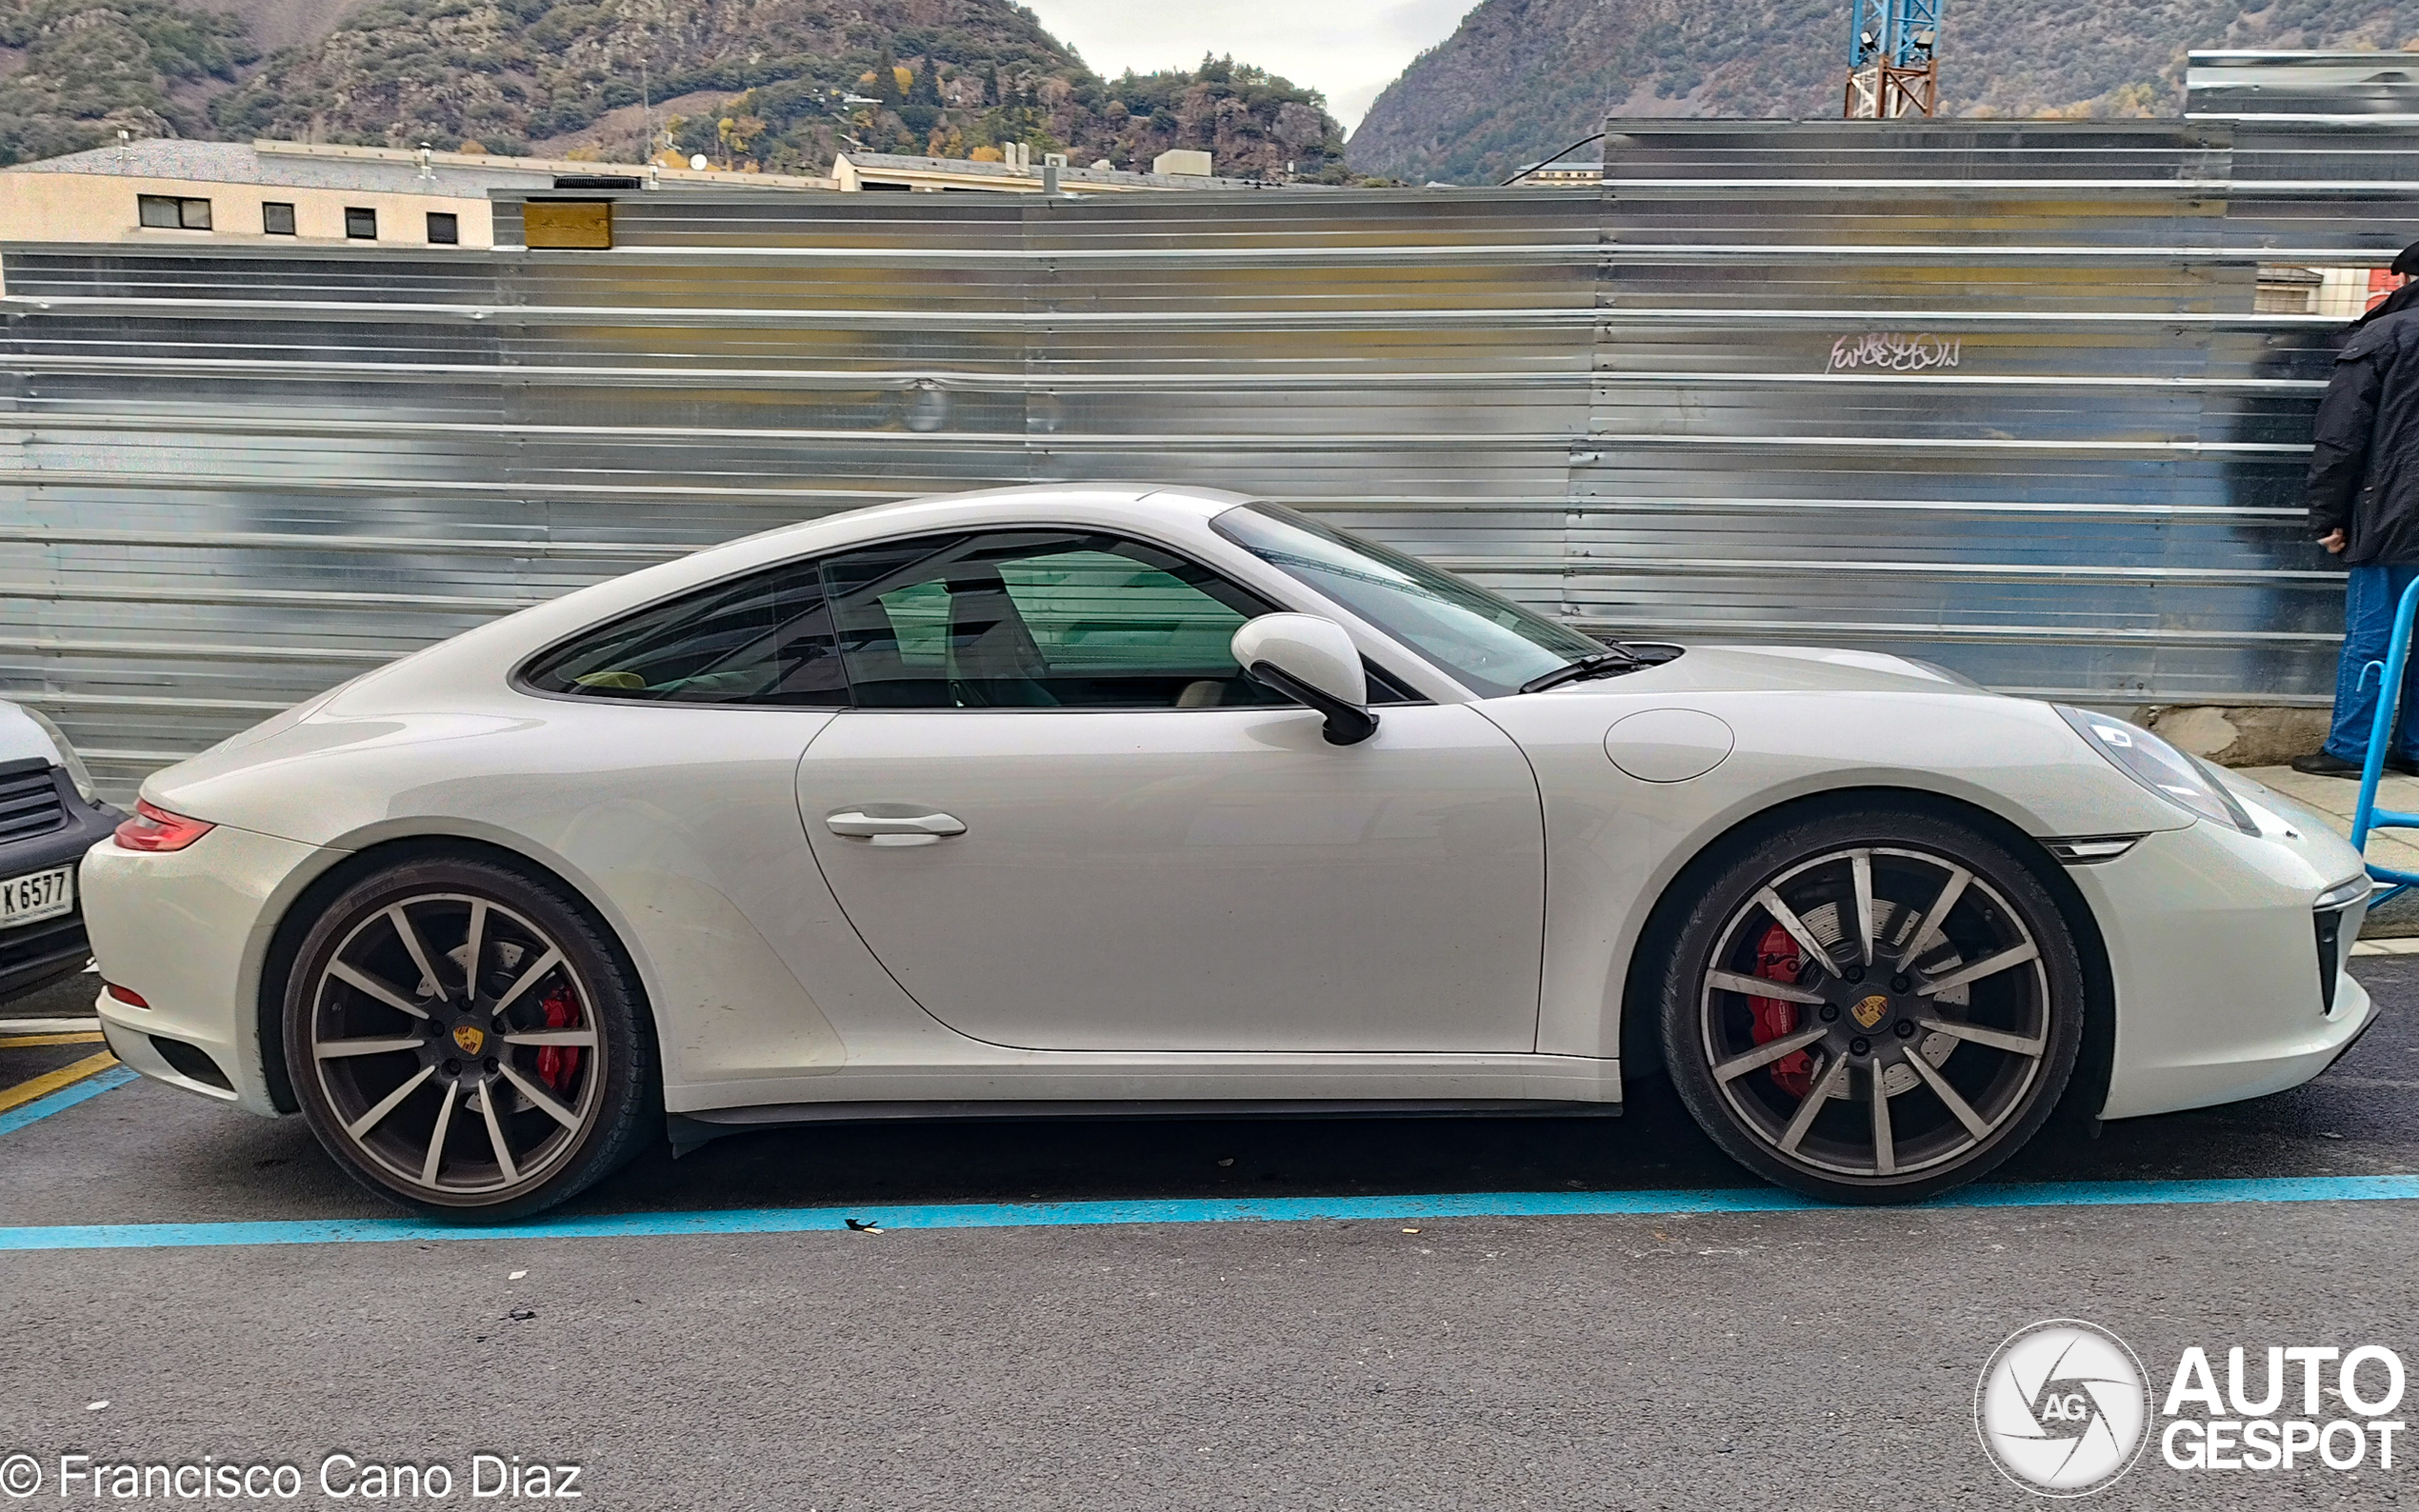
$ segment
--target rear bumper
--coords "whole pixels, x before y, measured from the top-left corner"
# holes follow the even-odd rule
[[[105,981],[127,987],[150,1005],[139,1008],[104,990],[95,1007],[111,1048],[129,1066],[155,1080],[264,1115],[278,1114],[266,1069],[259,1001],[261,969],[274,925],[296,891],[345,853],[221,826],[183,851],[140,854],[105,843],[87,853],[80,875],[93,954]],[[207,1056],[229,1084],[221,1088],[178,1071],[158,1046],[161,1040],[178,1042]]]
[[[84,903],[79,885],[75,908],[69,915],[0,931],[0,1004],[14,999],[81,968],[90,955]],[[67,821],[62,827],[0,845],[0,880],[12,879],[76,862],[84,853],[106,838],[126,816],[107,805],[87,804],[78,796],[63,771],[53,767],[52,778],[58,786]]]

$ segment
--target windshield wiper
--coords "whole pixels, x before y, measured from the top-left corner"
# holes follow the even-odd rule
[[[1537,676],[1521,685],[1519,691],[1524,694],[1540,691],[1578,680],[1633,670],[1650,664],[1629,647],[1616,646],[1609,650],[1583,658]]]

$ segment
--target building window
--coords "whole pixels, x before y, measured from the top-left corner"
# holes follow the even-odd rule
[[[370,208],[347,207],[344,212],[346,237],[352,239],[375,239],[378,235],[376,210]]]
[[[266,202],[263,206],[263,230],[265,234],[279,235],[296,235],[295,207],[292,203]]]
[[[138,219],[141,226],[146,228],[210,230],[211,227],[210,201],[205,198],[187,198],[148,194],[138,196]]]
[[[458,216],[450,212],[429,212],[427,216],[427,241],[436,245],[458,245],[460,241]]]

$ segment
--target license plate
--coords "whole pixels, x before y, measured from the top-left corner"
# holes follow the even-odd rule
[[[69,865],[0,882],[0,930],[68,914],[74,909],[74,866]]]

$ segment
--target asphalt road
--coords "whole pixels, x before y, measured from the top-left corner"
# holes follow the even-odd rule
[[[534,1498],[471,1497],[472,1455],[580,1467],[580,1504],[613,1508],[2039,1507],[1990,1467],[1973,1430],[1976,1373],[2003,1337],[2045,1316],[2091,1319],[2128,1341],[2163,1394],[2180,1349],[2227,1346],[2387,1344],[2419,1366],[2418,1203],[2385,1201],[1083,1226],[0,1252],[9,1347],[0,1364],[0,1456],[30,1451],[51,1476],[28,1506],[105,1503],[54,1483],[59,1455],[141,1462],[296,1463],[307,1488],[288,1505],[360,1505],[319,1493],[324,1459],[447,1465],[455,1504],[526,1504]],[[652,1156],[579,1204],[584,1213],[842,1204],[878,1223],[886,1204],[975,1201],[1748,1186],[1653,1087],[1617,1120],[1158,1121],[839,1128],[742,1135],[675,1162]],[[322,1159],[305,1132],[136,1083],[0,1137],[0,1225],[384,1216]],[[2309,1086],[2248,1105],[2127,1124],[2022,1156],[1994,1180],[2046,1182],[2419,1173],[2419,957],[2357,963],[2389,1016],[2342,1064]],[[2096,1506],[2385,1506],[2419,1490],[2419,1470],[2174,1471],[2153,1448]],[[0,1049],[0,1086],[56,1063]],[[11,1011],[77,1011],[72,995]]]

